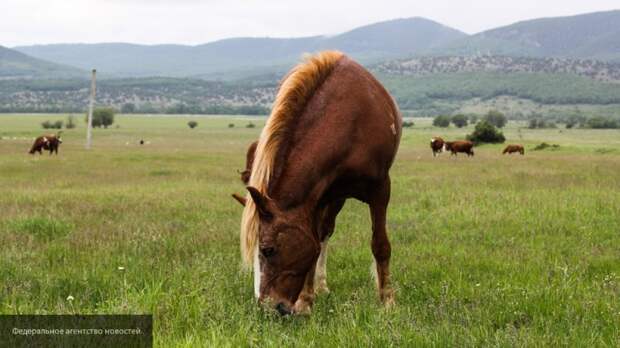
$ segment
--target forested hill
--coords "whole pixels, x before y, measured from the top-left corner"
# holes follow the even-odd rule
[[[601,61],[557,58],[543,58],[496,56],[459,56],[455,57],[425,57],[384,62],[375,66],[372,69],[380,73],[395,75],[425,75],[443,73],[497,72],[506,74],[517,73],[570,74],[589,78],[599,81],[620,83],[620,63],[610,63]]]

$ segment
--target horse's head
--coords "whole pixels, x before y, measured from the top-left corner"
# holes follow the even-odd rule
[[[290,314],[296,312],[296,303],[307,279],[311,282],[313,275],[313,267],[320,252],[320,243],[313,235],[310,214],[304,209],[294,209],[290,211],[282,211],[275,202],[252,187],[247,187],[258,212],[259,221],[258,245],[254,263],[255,273],[255,286],[258,285],[258,297],[259,301],[275,308],[281,314]]]

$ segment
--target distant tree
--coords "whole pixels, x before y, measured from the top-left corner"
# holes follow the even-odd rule
[[[110,108],[98,108],[93,111],[93,115],[92,126],[96,128],[100,128],[102,127],[107,128],[114,123],[114,119],[115,113],[114,109]],[[86,122],[88,122],[88,116],[86,116]]]
[[[69,115],[67,118],[67,121],[65,127],[68,129],[72,129],[76,127],[75,121],[75,117],[73,115]]]
[[[228,126],[228,128],[234,128],[235,126],[235,124],[233,123],[229,123]]]
[[[506,125],[507,121],[507,120],[506,116],[502,113],[496,110],[490,110],[483,118],[483,120],[498,128],[502,128]]]
[[[198,122],[197,122],[193,120],[192,120],[188,122],[188,125],[190,129],[194,129],[195,128],[198,126]]]
[[[433,121],[433,126],[445,128],[450,126],[451,120],[451,116],[441,115],[436,117],[435,117]]]
[[[613,129],[620,128],[620,122],[614,119],[602,117],[600,116],[594,116],[596,117],[589,118],[585,123],[586,127],[594,129]]]
[[[402,125],[403,128],[410,128],[414,126],[415,125],[413,121],[404,121]]]
[[[65,123],[61,120],[55,121],[56,122],[51,122],[48,120],[41,123],[42,128],[47,129],[62,129],[64,124]]]
[[[249,122],[246,126],[246,128],[255,128],[255,125],[251,122]]]
[[[127,114],[131,114],[136,112],[136,105],[133,103],[126,103],[122,105],[121,109],[121,113]]]
[[[462,114],[456,114],[458,115],[454,115],[451,120],[454,125],[458,128],[460,128],[464,127],[468,125],[468,117]]]
[[[467,139],[477,144],[484,143],[505,143],[505,138],[501,131],[498,130],[495,126],[488,122],[483,120],[477,124],[473,133],[467,136]]]

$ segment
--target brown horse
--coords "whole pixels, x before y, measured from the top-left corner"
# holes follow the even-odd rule
[[[430,146],[433,152],[433,156],[435,157],[442,153],[445,147],[445,143],[444,140],[440,137],[434,137],[432,138],[431,139]]]
[[[524,155],[524,147],[521,145],[508,145],[504,150],[502,154],[506,154],[506,153],[510,154],[515,153],[519,153],[522,155]]]
[[[452,142],[446,142],[445,145],[446,150],[451,151],[451,155],[457,156],[457,153],[465,153],[469,156],[474,156],[474,152],[473,149],[474,145],[473,142],[469,141],[456,141]]]
[[[58,149],[63,140],[60,137],[60,132],[56,135],[52,134],[46,135],[41,136],[36,138],[29,152],[30,154],[34,154],[35,152],[39,152],[39,154],[42,154],[42,150],[49,150],[49,154],[55,153],[58,154]]]
[[[285,78],[280,86],[272,112],[259,138],[249,179],[249,196],[239,201],[245,204],[241,226],[241,248],[244,261],[254,267],[254,290],[259,302],[271,304],[280,314],[309,313],[315,297],[315,291],[327,291],[325,269],[327,242],[333,232],[336,218],[346,199],[354,198],[369,204],[372,221],[372,251],[376,262],[377,284],[380,298],[385,305],[393,305],[393,293],[390,286],[389,267],[391,249],[386,230],[386,211],[390,196],[390,181],[389,172],[400,142],[402,121],[399,111],[392,98],[377,80],[361,66],[339,52],[328,51],[317,54],[294,68]]]

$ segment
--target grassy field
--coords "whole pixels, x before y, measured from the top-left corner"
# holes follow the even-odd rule
[[[192,131],[186,125],[190,117],[117,117],[118,128],[95,130],[93,150],[84,150],[84,126],[65,132],[59,156],[27,155],[33,137],[43,133],[39,125],[44,120],[65,118],[60,116],[0,115],[0,314],[53,313],[153,313],[155,322],[155,345],[162,347],[229,346],[274,346],[331,347],[336,345],[359,346],[620,346],[620,130],[528,130],[511,123],[505,131],[508,142],[525,144],[526,156],[501,156],[502,145],[478,147],[474,158],[433,158],[427,142],[436,134],[448,139],[463,138],[472,128],[443,130],[430,127],[430,121],[417,120],[414,129],[405,129],[398,157],[392,171],[393,189],[388,221],[393,253],[392,268],[397,307],[385,311],[379,303],[371,277],[370,222],[367,206],[349,200],[339,217],[328,260],[329,295],[319,297],[310,317],[280,317],[259,310],[254,301],[251,274],[241,271],[238,242],[241,209],[229,193],[244,191],[235,170],[243,168],[246,145],[256,138],[264,121],[255,118],[256,129],[244,128],[250,118],[194,117],[200,126]],[[560,146],[557,150],[531,151],[542,141]]]

